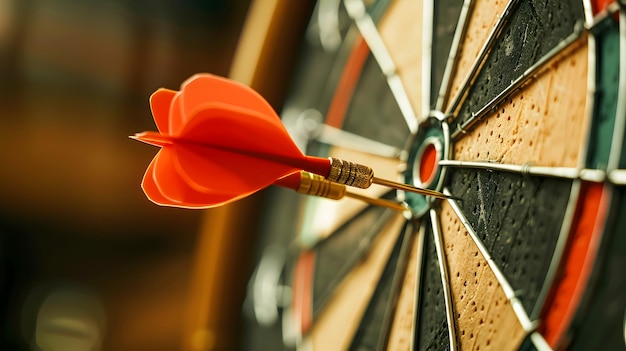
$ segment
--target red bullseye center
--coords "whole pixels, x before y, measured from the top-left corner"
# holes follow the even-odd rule
[[[436,146],[432,143],[426,145],[422,151],[420,159],[418,160],[419,164],[419,177],[422,184],[427,185],[432,181],[435,176],[437,168],[438,154]]]

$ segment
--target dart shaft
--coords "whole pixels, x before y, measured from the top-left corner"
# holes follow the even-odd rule
[[[409,184],[406,184],[393,181],[376,177],[373,177],[372,183],[384,186],[399,190],[407,191],[416,193],[441,199],[454,199],[454,197],[432,190],[419,188]]]
[[[409,209],[402,204],[391,201],[383,199],[375,198],[362,195],[350,192],[346,192],[345,196],[358,200],[363,201],[369,204],[377,206],[389,208],[398,211],[403,212]]]

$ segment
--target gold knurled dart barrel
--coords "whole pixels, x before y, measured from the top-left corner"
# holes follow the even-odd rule
[[[360,188],[369,188],[373,182],[374,176],[373,170],[367,166],[352,162],[330,157],[331,165],[330,171],[326,179],[332,182],[338,183]]]
[[[342,184],[334,183],[317,174],[302,171],[299,185],[298,192],[304,194],[318,196],[336,200],[343,198],[346,192],[346,186]]]
[[[407,210],[408,208],[399,203],[383,199],[374,198],[363,195],[353,193],[346,191],[346,185],[331,182],[323,177],[309,172],[301,171],[300,183],[297,192],[308,195],[311,195],[323,197],[335,200],[339,200],[345,196],[360,200],[370,204],[390,208],[402,212]]]
[[[374,177],[374,172],[370,167],[356,163],[331,157],[328,157],[331,163],[331,167],[328,176],[325,178],[329,181],[359,188],[369,188],[373,183],[392,188],[421,194],[427,196],[443,199],[456,199],[455,197],[446,195],[440,192],[434,190],[419,188],[409,184],[405,184],[385,179]]]

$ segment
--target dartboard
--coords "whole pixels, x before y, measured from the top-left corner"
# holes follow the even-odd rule
[[[551,0],[397,0],[321,0],[313,13],[281,117],[297,144],[308,154],[346,159],[372,166],[378,176],[445,193],[453,198],[445,200],[374,186],[363,194],[404,204],[408,211],[400,211],[349,199],[325,200],[274,189],[264,212],[263,242],[258,268],[250,281],[247,304],[251,321],[248,333],[252,349],[271,345],[300,350],[477,350],[624,349],[626,293],[626,153],[624,139],[626,115],[626,12],[617,1]]]

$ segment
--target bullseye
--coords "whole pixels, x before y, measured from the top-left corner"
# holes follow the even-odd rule
[[[445,167],[440,167],[440,161],[449,158],[449,135],[447,123],[445,122],[442,114],[433,113],[433,115],[425,120],[420,124],[419,129],[409,144],[407,162],[407,167],[405,173],[405,182],[423,188],[438,191],[440,191],[445,174]],[[404,200],[412,209],[415,216],[418,217],[424,215],[431,207],[433,199],[423,195],[415,194],[405,194]]]
[[[418,162],[416,164],[419,168],[419,172],[415,172],[415,174],[419,175],[419,183],[425,186],[429,185],[433,179],[436,173],[436,168],[438,163],[439,155],[437,144],[433,143],[429,143],[423,146]]]

